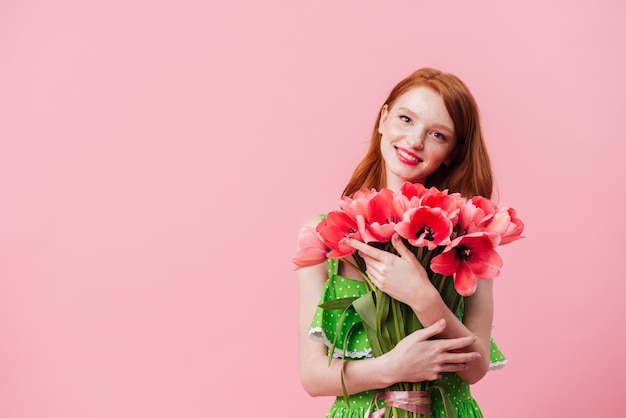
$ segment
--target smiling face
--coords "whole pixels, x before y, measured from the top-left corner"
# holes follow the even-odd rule
[[[449,164],[456,142],[454,125],[441,96],[436,92],[427,87],[420,86],[411,89],[399,96],[391,106],[386,105],[382,108],[378,131],[382,135],[380,144],[382,156],[385,162],[385,170],[387,183],[386,187],[396,190],[406,181],[423,184],[429,175],[438,169],[442,164]]]

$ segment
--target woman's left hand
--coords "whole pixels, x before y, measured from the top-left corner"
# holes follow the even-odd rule
[[[367,267],[367,275],[376,287],[393,298],[413,307],[417,301],[416,296],[420,295],[420,300],[424,300],[425,292],[432,290],[436,291],[428,278],[426,271],[416,258],[404,244],[399,234],[394,234],[391,241],[399,256],[353,239],[348,239],[344,242],[356,249],[364,260]]]

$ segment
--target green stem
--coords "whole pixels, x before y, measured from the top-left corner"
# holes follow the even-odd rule
[[[399,341],[405,337],[404,333],[402,332],[401,331],[399,322],[398,318],[397,309],[398,309],[396,300],[391,298],[390,302],[391,302],[392,311],[396,333],[398,341]]]
[[[457,293],[455,296],[454,302],[453,302],[452,307],[452,311],[456,316],[462,299],[462,297],[461,295]]]
[[[344,258],[342,258],[338,260],[347,264],[353,268],[354,270],[358,272],[363,279],[363,280],[369,288],[368,290],[372,290],[376,288],[364,272],[357,266],[353,263]]]
[[[438,288],[438,292],[443,295],[444,287],[445,284],[447,280],[446,279],[443,275],[439,274],[437,274],[433,277],[435,278],[439,278],[440,280],[440,282]]]

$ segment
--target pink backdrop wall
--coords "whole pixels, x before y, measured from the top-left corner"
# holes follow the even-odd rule
[[[297,369],[296,320],[296,281],[290,260],[298,228],[306,218],[333,207],[353,167],[361,157],[376,112],[392,85],[417,67],[434,66],[457,74],[469,85],[480,105],[502,204],[514,206],[527,224],[526,239],[502,249],[505,267],[496,284],[495,336],[511,365],[489,375],[473,389],[488,417],[615,415],[623,406],[616,392],[624,372],[623,300],[626,289],[623,271],[625,131],[622,114],[626,106],[625,3],[617,1],[290,1],[154,1],[2,0],[0,8],[0,416],[10,418],[277,416],[322,417],[330,400],[310,398],[300,387]]]

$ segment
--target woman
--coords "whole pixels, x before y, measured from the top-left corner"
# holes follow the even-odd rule
[[[499,353],[490,338],[493,314],[492,280],[480,280],[476,292],[466,299],[462,319],[458,318],[448,309],[431,283],[424,269],[396,235],[392,240],[399,256],[353,240],[345,241],[365,259],[369,278],[380,290],[411,307],[425,328],[406,337],[392,351],[373,359],[364,334],[357,332],[350,336],[350,349],[345,352],[347,358],[361,360],[344,362],[335,358],[328,367],[328,334],[337,322],[317,306],[319,302],[334,297],[357,296],[366,292],[361,279],[356,271],[334,260],[298,270],[300,307],[299,312],[300,371],[303,386],[311,396],[338,396],[327,417],[364,417],[377,391],[398,382],[439,381],[450,397],[458,417],[483,417],[469,390],[469,385],[480,380],[490,367],[490,350]],[[469,90],[456,76],[425,67],[413,73],[395,86],[380,111],[373,131],[369,151],[354,172],[343,193],[348,196],[363,188],[389,188],[396,191],[404,182],[420,183],[460,193],[468,198],[478,194],[490,198],[492,191],[492,173],[479,123],[478,108]],[[440,397],[433,395],[431,411],[433,417],[444,416]],[[341,368],[349,397],[349,410],[342,398]],[[358,320],[352,316],[347,322]]]

